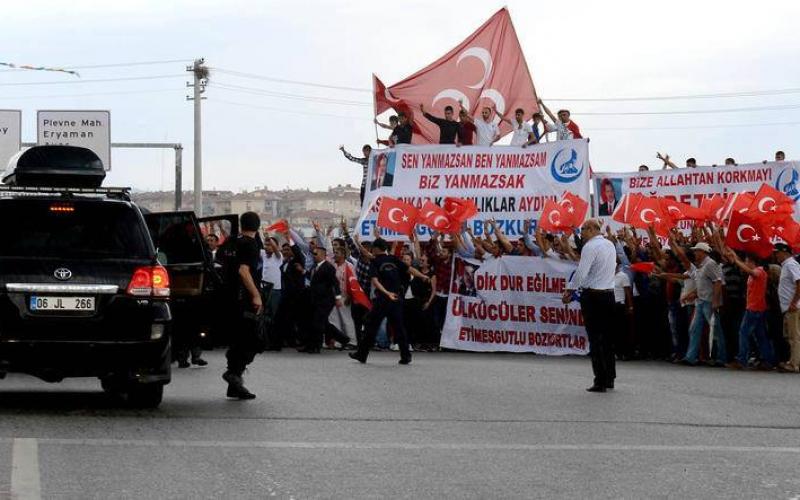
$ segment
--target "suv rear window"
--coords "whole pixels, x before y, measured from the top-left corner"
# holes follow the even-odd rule
[[[24,257],[89,258],[126,258],[139,259],[152,257],[151,249],[141,220],[135,209],[122,203],[107,203],[95,201],[65,200],[16,199],[12,200],[0,200],[0,218],[3,222],[4,235],[0,240],[0,257]]]

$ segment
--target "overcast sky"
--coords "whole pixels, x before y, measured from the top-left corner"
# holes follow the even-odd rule
[[[23,109],[23,140],[34,141],[36,109],[110,109],[114,142],[163,141],[184,143],[185,188],[192,187],[192,104],[185,100],[185,65],[202,56],[213,69],[204,107],[204,188],[239,190],[259,186],[322,189],[341,183],[359,184],[361,168],[344,160],[336,148],[342,143],[355,152],[375,139],[370,92],[331,90],[235,76],[221,70],[243,72],[275,78],[368,89],[373,71],[389,86],[433,61],[466,37],[503,5],[508,5],[539,95],[555,107],[568,107],[590,141],[590,154],[595,171],[628,171],[643,163],[656,167],[655,151],[669,152],[680,166],[687,156],[695,156],[701,165],[722,163],[727,155],[742,163],[770,159],[776,149],[784,149],[790,159],[800,159],[800,91],[769,96],[624,102],[579,102],[560,99],[687,95],[800,88],[800,30],[800,2],[610,1],[533,2],[529,0],[435,2],[425,1],[156,1],[32,1],[3,3],[0,61],[37,65],[84,66],[151,61],[186,60],[167,64],[81,69],[81,80],[65,74],[0,70],[0,109]],[[114,151],[110,183],[144,189],[171,189],[174,181],[171,151]],[[756,111],[653,115],[591,115],[582,113],[616,113],[738,109],[759,107]],[[85,80],[142,76],[166,78],[98,83],[73,83]],[[34,82],[64,82],[45,85],[7,85]],[[337,103],[309,101],[307,97],[329,99]]]

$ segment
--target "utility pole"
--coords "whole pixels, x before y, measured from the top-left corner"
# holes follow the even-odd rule
[[[201,118],[201,101],[206,97],[202,97],[208,80],[209,72],[207,67],[203,65],[204,59],[201,58],[194,60],[193,65],[187,66],[186,70],[193,73],[193,83],[187,83],[187,87],[193,88],[193,96],[186,96],[187,100],[192,100],[194,105],[194,211],[198,217],[202,217],[203,213],[202,196],[202,141]]]

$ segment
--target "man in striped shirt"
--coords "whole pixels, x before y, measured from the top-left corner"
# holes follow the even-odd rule
[[[343,145],[340,145],[340,150],[344,154],[345,158],[362,166],[362,179],[360,191],[360,197],[362,205],[364,199],[369,159],[372,149],[370,145],[366,144],[362,147],[362,154],[365,155],[361,158],[355,157],[346,151]]]

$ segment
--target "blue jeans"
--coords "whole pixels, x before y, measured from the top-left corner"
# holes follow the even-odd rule
[[[758,312],[746,310],[742,320],[739,332],[739,351],[737,356],[737,360],[742,366],[747,366],[748,358],[750,350],[750,341],[751,335],[755,337],[760,354],[762,362],[774,366],[776,362],[774,351],[770,342],[767,337],[766,316],[766,312]]]
[[[390,346],[390,341],[388,333],[388,326],[385,318],[381,323],[377,331],[377,337],[376,341],[378,347],[384,349],[388,349]],[[371,348],[373,346],[368,346]]]
[[[698,299],[696,303],[694,317],[691,323],[689,331],[689,347],[685,356],[685,360],[691,363],[696,363],[698,359],[699,349],[704,327],[708,324],[714,337],[713,343],[716,343],[717,363],[726,363],[727,359],[726,346],[720,319],[718,312],[713,311],[711,302]]]

